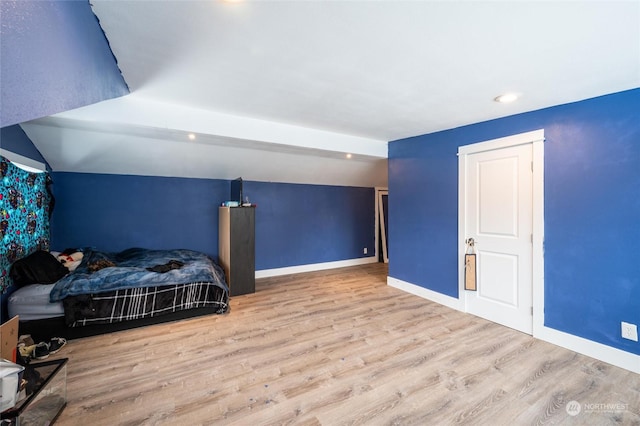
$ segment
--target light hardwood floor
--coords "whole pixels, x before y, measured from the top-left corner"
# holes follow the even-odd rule
[[[556,424],[611,424],[640,425],[640,376],[479,318],[452,310],[386,285],[386,265],[374,264],[257,280],[256,293],[232,298],[230,314],[203,317],[71,341],[54,357],[68,357],[68,405],[59,418],[57,425],[210,425],[217,424],[260,425],[273,424],[308,425],[441,425],[446,424],[503,425]],[[573,417],[568,414],[565,406],[571,401],[580,402],[582,411]]]

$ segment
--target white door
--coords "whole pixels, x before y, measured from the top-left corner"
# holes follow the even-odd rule
[[[460,182],[464,195],[464,214],[461,239],[474,238],[477,270],[476,291],[464,291],[466,311],[473,314],[532,335],[533,319],[532,255],[533,257],[533,143],[528,143],[491,149],[481,142],[474,151],[473,145],[466,147],[466,152],[461,160],[465,182]]]

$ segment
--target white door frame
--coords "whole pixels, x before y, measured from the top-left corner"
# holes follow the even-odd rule
[[[379,249],[381,238],[383,242],[383,259],[384,263],[388,263],[388,255],[386,245],[384,242],[386,237],[384,227],[380,222],[380,214],[382,206],[382,195],[388,195],[388,187],[375,187],[375,255],[376,259],[379,259]],[[380,231],[382,228],[382,236]]]
[[[533,174],[533,228],[532,278],[533,328],[533,336],[535,337],[543,331],[544,325],[544,179],[544,129],[534,131],[459,147],[458,152],[459,175],[458,180],[459,191],[458,218],[458,273],[460,308],[466,312],[466,301],[467,293],[464,289],[464,256],[466,248],[464,240],[467,233],[465,227],[465,219],[467,211],[466,200],[467,191],[466,184],[466,172],[467,156],[474,153],[532,143],[533,152],[532,160]]]

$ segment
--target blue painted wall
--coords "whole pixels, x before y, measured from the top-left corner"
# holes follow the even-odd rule
[[[389,194],[388,221],[389,243],[389,276],[421,286],[457,298],[457,145],[445,138],[426,142],[427,136],[389,143],[389,178],[388,182]]]
[[[50,168],[47,162],[33,143],[19,125],[13,125],[11,126],[0,128],[0,148],[45,164],[48,170]]]
[[[65,111],[127,94],[128,88],[122,77],[104,34],[87,0],[65,1],[12,1],[2,0],[0,4],[0,47],[2,54],[0,65],[1,108],[0,117],[0,128],[37,118]]]
[[[217,205],[229,195],[229,181],[161,177],[53,172],[53,190],[56,200],[51,229],[52,248],[62,250],[66,248],[92,246],[104,251],[118,251],[131,247],[141,247],[158,249],[183,248],[198,250],[217,257]]]
[[[229,198],[229,180],[151,177],[53,172],[54,192],[57,202],[52,221],[52,248],[57,249],[82,246],[94,246],[101,250],[116,251],[135,246],[151,248],[187,248],[202,251],[216,258],[218,254],[218,205]],[[244,195],[258,205],[256,213],[256,269],[269,269],[364,257],[362,248],[367,247],[371,256],[374,245],[374,188],[364,188],[268,183],[244,181]]]
[[[393,142],[389,144],[390,236],[392,241],[389,276],[458,298],[457,255],[457,178],[458,174],[456,153],[459,146],[539,129],[545,129],[545,326],[640,355],[640,345],[620,337],[620,320],[640,325],[640,163],[640,89],[624,92]]]
[[[260,270],[368,257],[375,253],[375,192],[373,188],[367,188],[256,182],[244,182],[244,195],[249,197],[250,201],[257,204],[256,229],[256,269]],[[369,250],[367,255],[362,254],[365,247]]]

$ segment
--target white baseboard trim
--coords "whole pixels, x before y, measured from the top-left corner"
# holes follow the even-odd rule
[[[374,263],[378,263],[377,257],[373,256],[369,257],[361,258],[313,264],[302,265],[272,269],[260,270],[255,272],[255,279],[264,278],[277,276],[316,271],[339,268]]]
[[[539,339],[573,351],[596,359],[630,371],[640,375],[640,355],[638,355],[596,342],[560,331],[544,326],[534,328],[534,337]]]
[[[640,355],[638,355],[560,331],[544,326],[534,324],[533,337],[564,348],[593,358],[630,371],[635,373],[640,374]],[[397,288],[406,292],[443,305],[462,312],[466,312],[465,311],[462,299],[452,297],[391,277],[387,277],[387,285]]]
[[[391,277],[387,277],[387,285],[435,302],[459,311],[463,311],[460,299],[445,295],[398,279]]]

